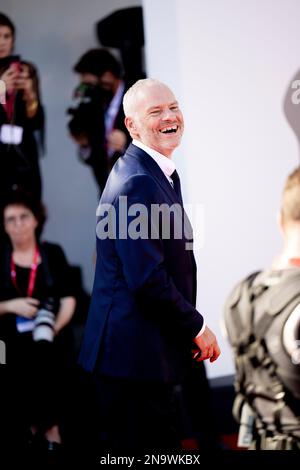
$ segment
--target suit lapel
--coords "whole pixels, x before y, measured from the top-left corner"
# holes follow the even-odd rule
[[[144,166],[146,171],[156,180],[159,185],[167,195],[173,205],[174,203],[179,204],[182,208],[185,219],[185,238],[192,242],[193,238],[193,232],[191,224],[189,219],[184,209],[183,203],[176,193],[167,179],[165,175],[153,158],[148,154],[138,147],[132,144],[131,143],[127,150],[126,154],[127,154],[139,160],[140,163]]]
[[[193,243],[193,230],[189,219],[184,209],[182,202],[171,185],[167,179],[165,175],[153,158],[148,154],[138,147],[132,144],[130,144],[126,152],[126,154],[139,160],[139,161],[145,168],[147,172],[151,174],[157,182],[167,195],[172,203],[177,203],[182,207],[185,219],[185,231],[184,236],[189,243]],[[194,282],[194,297],[196,300],[196,264],[193,252],[193,250],[188,249],[189,254],[193,268]]]
[[[180,199],[173,188],[165,175],[159,166],[153,158],[148,154],[138,147],[132,144],[131,143],[127,150],[126,154],[138,159],[140,163],[144,166],[147,172],[153,177],[168,196],[172,203],[176,203],[182,205],[182,203]]]

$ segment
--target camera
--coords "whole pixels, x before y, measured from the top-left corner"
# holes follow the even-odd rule
[[[110,100],[110,96],[100,86],[86,83],[80,83],[73,92],[74,106],[67,109],[67,114],[72,116],[68,124],[69,130],[72,136],[76,138],[76,137],[84,135],[88,138],[89,144],[93,146],[94,142],[99,141],[99,137],[104,134],[104,113]]]
[[[108,168],[105,123],[105,113],[110,102],[111,98],[111,92],[103,89],[99,84],[81,83],[75,90],[73,94],[75,100],[74,106],[67,110],[68,114],[72,116],[68,123],[68,127],[70,134],[77,145],[77,156],[82,163],[91,167],[99,188],[103,189],[107,179],[108,173]]]
[[[40,303],[40,307],[34,320],[33,337],[33,341],[45,341],[52,342],[54,338],[55,310],[55,302],[54,298],[50,297],[44,301]]]

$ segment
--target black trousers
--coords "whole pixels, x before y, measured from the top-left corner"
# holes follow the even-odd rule
[[[157,451],[175,451],[180,449],[180,418],[178,411],[177,388],[171,385],[149,382],[142,382],[120,378],[115,378],[98,375],[94,377],[96,388],[98,412],[97,414],[98,424],[97,454],[107,450],[118,452]]]

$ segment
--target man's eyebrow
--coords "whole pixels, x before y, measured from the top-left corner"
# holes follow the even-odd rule
[[[154,110],[158,110],[162,107],[159,105],[155,105],[157,106],[154,106],[147,108],[147,112],[150,112]]]
[[[147,110],[147,112],[151,112],[152,111],[162,109],[160,108],[164,106],[162,105],[158,105],[150,107]],[[169,103],[168,106],[170,107],[175,105],[178,106],[178,102],[176,101]]]

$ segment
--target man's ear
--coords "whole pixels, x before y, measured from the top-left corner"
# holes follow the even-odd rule
[[[125,125],[127,129],[131,136],[137,136],[136,126],[133,119],[131,117],[127,116],[125,118]]]

